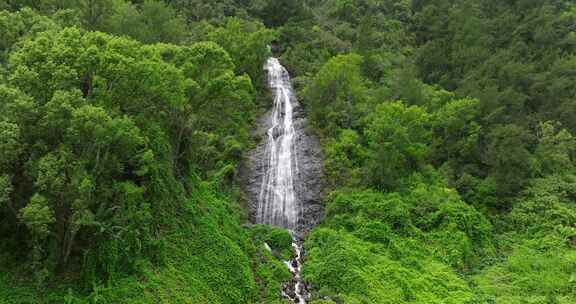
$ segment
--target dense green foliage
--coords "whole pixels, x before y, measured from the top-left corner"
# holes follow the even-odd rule
[[[301,90],[310,116],[324,140],[327,176],[333,192],[327,200],[327,218],[311,235],[306,245],[310,252],[304,274],[324,295],[350,303],[570,303],[576,300],[571,284],[576,262],[574,255],[573,181],[575,149],[571,112],[576,107],[573,91],[567,88],[571,74],[566,73],[574,56],[572,23],[574,6],[550,1],[511,4],[491,1],[420,1],[412,3],[412,13],[406,15],[402,1],[374,3],[359,1],[337,1],[335,7],[346,2],[347,9],[332,11],[327,1],[317,7],[319,25],[310,26],[310,33],[327,31],[335,35],[300,38],[284,56],[302,56],[303,50],[323,41],[330,56],[351,51],[328,60],[321,54],[311,63],[308,57],[286,58],[291,65],[307,60],[307,65],[294,68],[308,84]],[[365,13],[356,15],[351,7]]]
[[[35,8],[20,8],[22,3],[11,1],[0,14],[2,36],[0,94],[0,249],[0,303],[227,303],[268,302],[280,300],[280,283],[289,279],[289,270],[264,245],[264,241],[283,240],[275,229],[271,232],[241,228],[245,218],[236,184],[236,167],[244,150],[251,145],[249,131],[258,112],[255,89],[250,75],[261,77],[255,67],[260,67],[268,55],[265,46],[274,35],[258,22],[231,19],[223,25],[207,25],[202,37],[187,34],[185,21],[167,4],[151,0],[137,4],[121,1],[98,1],[25,3]],[[286,255],[290,246],[277,248]],[[247,48],[262,49],[248,54]]]
[[[0,303],[281,303],[280,284],[291,279],[281,260],[291,256],[290,235],[281,229],[264,226],[247,227],[236,170],[244,152],[253,146],[250,131],[260,110],[268,105],[262,68],[271,40],[280,40],[282,63],[289,68],[311,126],[323,142],[326,182],[326,218],[307,238],[303,276],[313,287],[313,303],[450,303],[475,304],[574,303],[576,267],[576,97],[576,6],[573,1],[409,0],[281,0],[196,0],[136,1],[0,0]]]
[[[574,163],[576,155],[573,123],[576,98],[572,89],[574,52],[574,5],[566,1],[425,1],[352,1],[322,1],[309,4],[314,16],[308,19],[294,19],[280,29],[280,36],[288,42],[283,58],[297,77],[296,83],[313,125],[323,140],[328,189],[326,220],[309,236],[306,246],[309,251],[304,274],[322,296],[346,303],[570,303],[576,301],[572,284],[576,262],[574,255]]]

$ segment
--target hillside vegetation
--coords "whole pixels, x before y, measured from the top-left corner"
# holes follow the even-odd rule
[[[290,255],[290,235],[283,229],[247,224],[246,202],[239,185],[238,163],[257,140],[250,135],[257,119],[271,104],[262,68],[274,39],[281,44],[280,60],[290,71],[313,132],[322,139],[326,180],[325,219],[306,237],[303,276],[312,286],[312,303],[360,303],[563,304],[576,303],[576,115],[576,4],[568,0],[510,1],[482,0],[318,0],[188,0],[144,1],[104,0],[0,0],[0,303],[283,303],[280,285],[291,277],[282,261]]]

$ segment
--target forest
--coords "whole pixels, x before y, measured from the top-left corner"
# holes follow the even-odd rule
[[[283,261],[293,256],[289,231],[278,227],[249,224],[248,203],[242,188],[241,168],[247,152],[259,143],[253,132],[260,118],[272,105],[263,65],[271,54],[270,43],[279,43],[279,58],[293,77],[293,86],[309,120],[309,130],[320,138],[324,160],[324,218],[305,238],[302,277],[310,285],[311,304],[576,304],[576,33],[576,2],[567,0],[107,0],[0,0],[0,304],[177,303],[203,304],[286,303],[281,286],[292,278]]]

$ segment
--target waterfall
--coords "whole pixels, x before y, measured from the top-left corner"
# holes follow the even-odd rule
[[[265,157],[266,164],[261,186],[260,194],[258,199],[257,222],[284,227],[293,231],[298,231],[298,217],[300,216],[301,206],[296,193],[295,183],[298,173],[298,158],[295,147],[295,132],[293,114],[293,102],[294,96],[289,75],[287,71],[276,58],[270,58],[265,67],[268,73],[269,85],[274,97],[274,103],[271,121],[271,126],[267,131],[267,137]]]
[[[294,106],[296,102],[289,74],[276,58],[269,58],[265,66],[268,76],[268,83],[274,98],[274,103],[271,118],[270,126],[266,133],[266,143],[262,179],[258,200],[256,216],[257,223],[279,226],[289,229],[293,235],[293,246],[295,254],[294,260],[285,262],[295,279],[284,286],[283,295],[294,303],[306,304],[308,297],[308,291],[300,276],[302,260],[302,245],[298,235],[300,230],[299,221],[303,211],[302,205],[297,188],[300,170],[299,166],[297,149],[295,141],[298,135],[294,123]]]

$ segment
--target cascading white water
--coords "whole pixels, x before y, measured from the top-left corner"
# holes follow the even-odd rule
[[[283,295],[287,298],[291,300],[295,303],[306,303],[308,298],[308,290],[301,277],[302,259],[302,246],[296,240],[292,244],[293,249],[295,253],[295,256],[292,261],[284,261],[290,271],[293,275],[295,283],[292,287],[290,294],[286,293],[286,291],[283,292]]]
[[[294,144],[295,132],[293,121],[293,93],[289,75],[287,71],[276,58],[270,58],[265,67],[268,73],[268,81],[274,97],[274,106],[271,119],[271,127],[267,130],[266,159],[265,173],[263,178],[258,202],[257,221],[259,223],[281,226],[294,231],[297,230],[300,207],[295,188],[295,182],[298,170],[298,162]]]
[[[271,119],[271,126],[267,131],[264,173],[262,180],[256,217],[256,223],[275,225],[289,229],[294,235],[293,247],[296,257],[291,261],[285,261],[294,278],[295,284],[286,286],[282,294],[294,303],[305,304],[308,298],[308,294],[306,286],[301,279],[300,275],[302,260],[301,254],[302,250],[301,242],[297,241],[296,233],[300,230],[298,225],[302,210],[301,202],[298,198],[298,194],[296,190],[296,182],[299,172],[298,157],[295,146],[296,130],[294,126],[293,113],[295,99],[289,74],[276,58],[269,58],[265,67],[267,71],[269,85],[274,97],[274,104]]]

